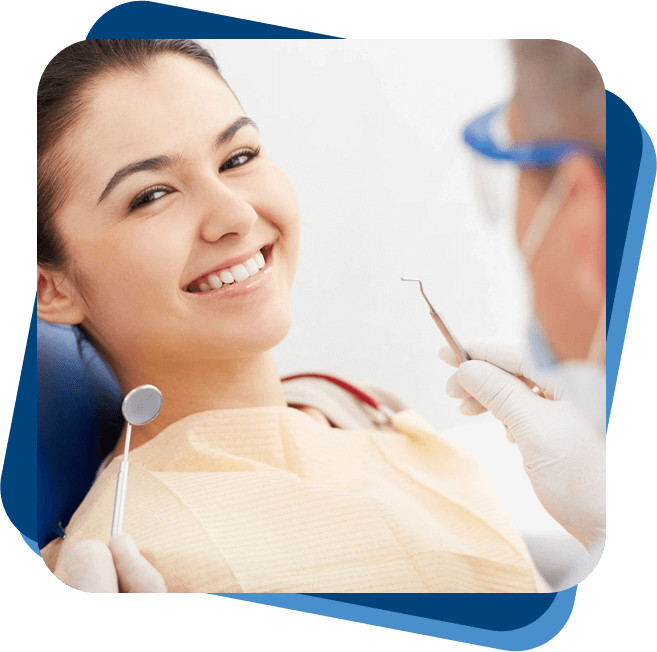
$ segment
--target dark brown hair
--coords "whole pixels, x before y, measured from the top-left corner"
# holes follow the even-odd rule
[[[69,263],[65,241],[55,224],[55,215],[65,201],[68,187],[71,181],[71,164],[57,147],[64,137],[83,115],[92,87],[103,75],[128,71],[141,72],[158,56],[164,54],[179,54],[195,59],[220,74],[218,67],[211,53],[192,40],[138,39],[83,40],[64,49],[50,61],[40,80],[37,97],[37,263],[47,270],[66,269]]]

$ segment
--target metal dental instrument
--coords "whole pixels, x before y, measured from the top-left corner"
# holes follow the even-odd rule
[[[430,314],[433,320],[436,324],[460,362],[461,363],[471,359],[468,354],[454,335],[448,325],[443,315],[434,309],[424,292],[421,280],[413,278],[402,277],[401,281],[407,281],[418,282],[423,296],[430,309]]]
[[[129,466],[128,457],[132,427],[144,425],[154,420],[160,412],[162,405],[162,394],[157,388],[151,385],[143,385],[129,392],[122,403],[122,413],[127,422],[127,431],[123,459],[121,463],[117,481],[111,535],[118,534],[122,531],[126,502]]]
[[[402,277],[402,281],[411,281],[418,282],[423,296],[431,311],[431,316],[434,321],[443,334],[449,345],[457,357],[460,363],[471,360],[471,358],[451,331],[441,313],[435,311],[433,307],[423,291],[422,282],[418,279]],[[545,394],[541,388],[537,386],[534,382],[522,376],[515,375],[521,380],[535,393],[545,399]]]

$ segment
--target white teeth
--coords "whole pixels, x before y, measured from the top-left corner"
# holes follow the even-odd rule
[[[230,271],[236,282],[240,282],[245,280],[249,277],[249,273],[246,268],[243,264],[240,264],[232,267]]]
[[[197,291],[208,292],[222,288],[225,285],[243,281],[257,274],[266,264],[265,258],[261,252],[257,252],[254,256],[243,263],[221,271],[209,275],[206,282],[201,282]]]
[[[208,282],[210,286],[211,289],[219,289],[221,288],[223,284],[219,277],[215,275],[210,275],[208,278]],[[201,289],[203,289],[203,286],[201,286]],[[207,290],[202,290],[205,291]]]
[[[258,273],[260,269],[255,260],[253,259],[249,259],[243,264],[249,276],[253,276]]]

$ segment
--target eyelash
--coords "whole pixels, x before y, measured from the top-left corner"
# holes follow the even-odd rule
[[[254,150],[249,148],[241,149],[232,154],[228,160],[219,168],[219,172],[237,168],[247,164],[261,153],[261,145]],[[165,192],[170,195],[170,188],[161,185],[157,185],[146,189],[141,192],[131,201],[129,209],[133,211],[158,200],[156,199],[144,201],[148,197],[158,192]],[[237,166],[226,167],[230,162],[244,156],[248,156],[247,160]]]

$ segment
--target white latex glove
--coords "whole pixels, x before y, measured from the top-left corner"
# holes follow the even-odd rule
[[[135,544],[129,535],[122,533],[111,537],[109,546],[98,540],[88,540],[77,543],[68,552],[64,561],[69,586],[85,592],[126,593],[167,593],[167,588],[161,575],[139,552]]]
[[[488,410],[506,426],[508,439],[517,443],[523,459],[525,469],[537,497],[548,513],[576,538],[593,554],[600,553],[604,541],[606,522],[605,434],[597,431],[584,420],[569,402],[562,400],[558,387],[541,381],[540,374],[525,358],[523,342],[512,343],[486,339],[462,343],[472,359],[461,364],[447,345],[440,350],[440,358],[459,369],[447,382],[447,394],[462,399],[461,412],[467,415],[478,415]],[[547,398],[543,398],[530,389],[535,384],[539,386]]]

